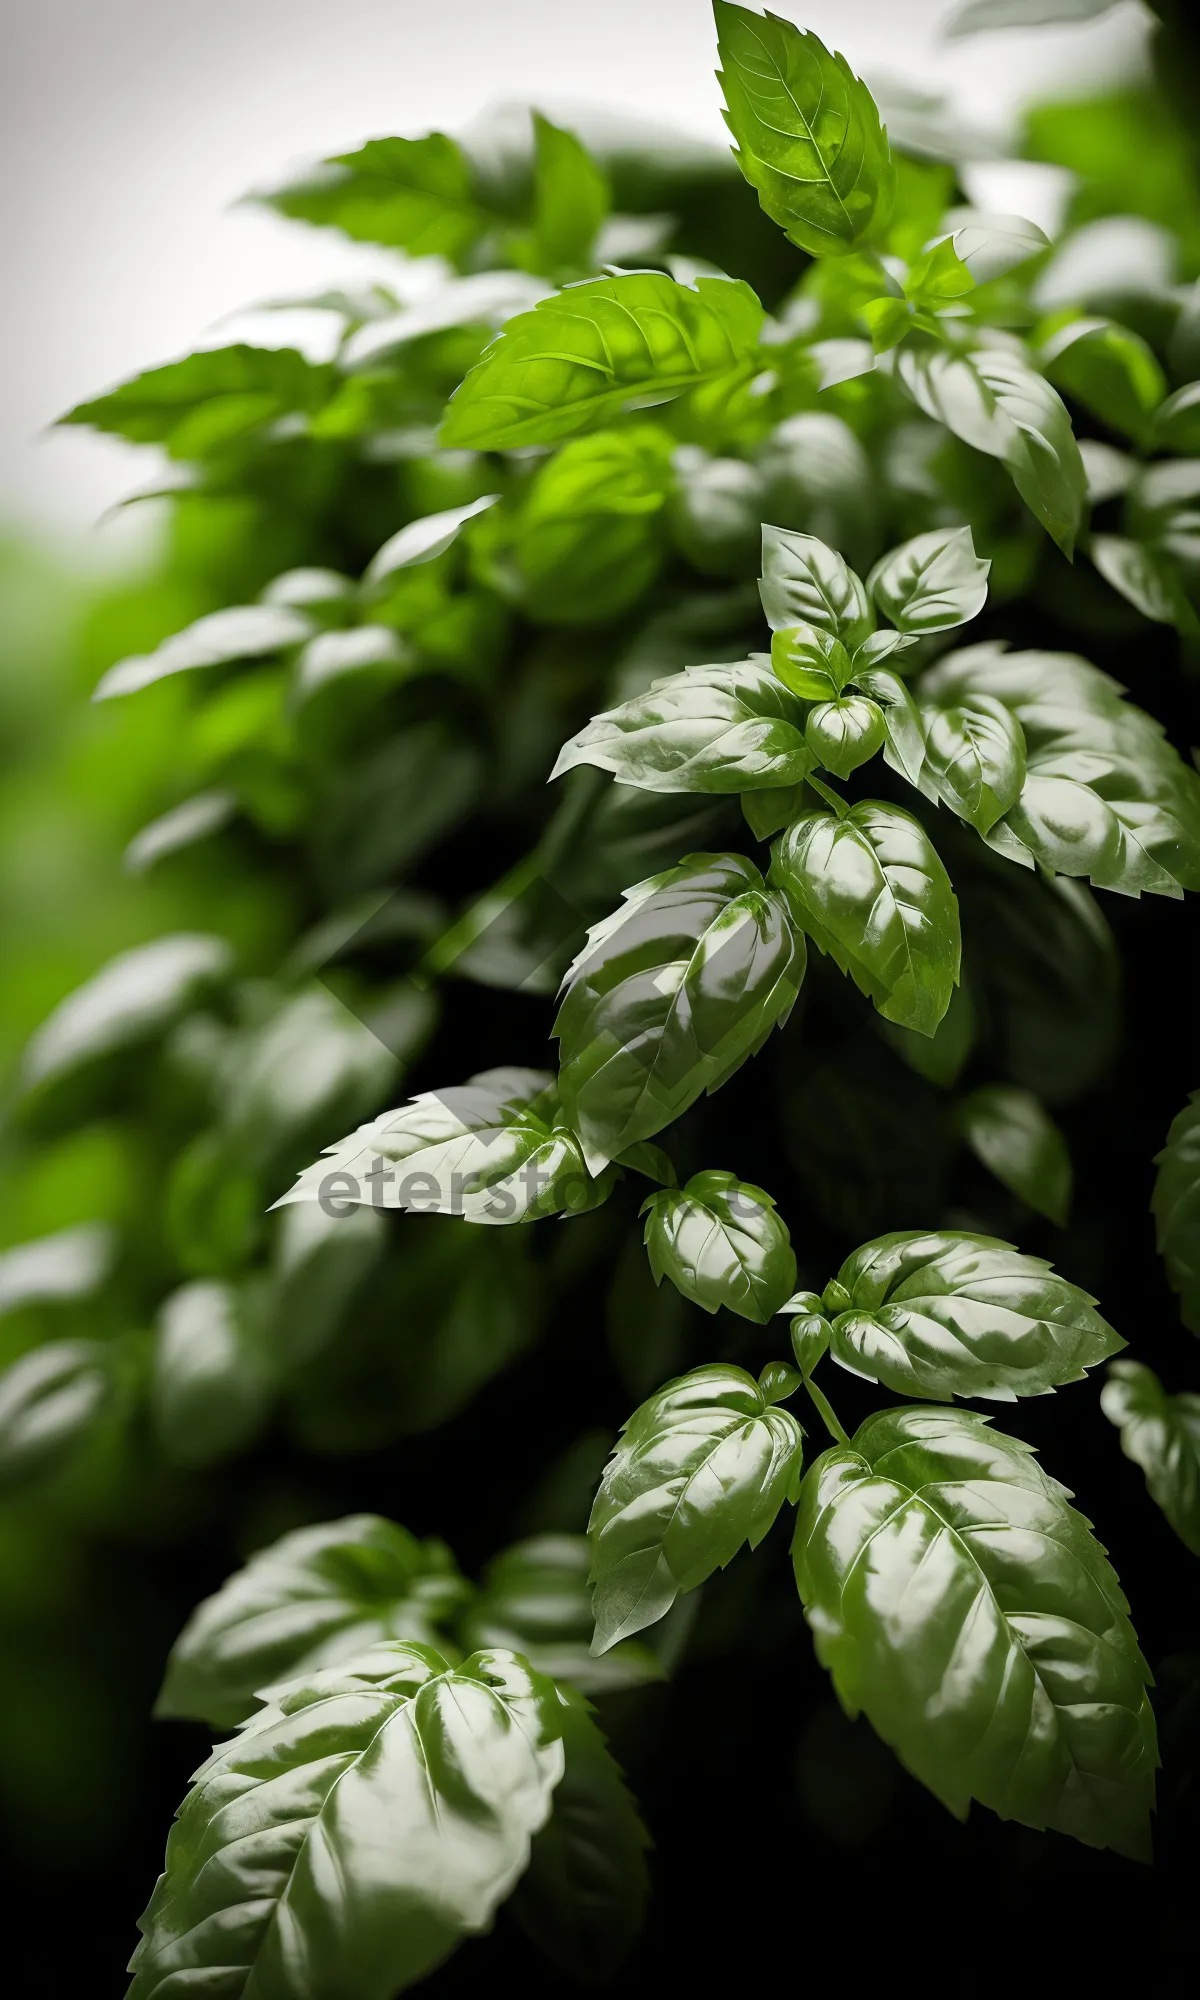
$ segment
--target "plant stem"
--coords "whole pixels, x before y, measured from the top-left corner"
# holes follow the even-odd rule
[[[850,1439],[837,1417],[830,1403],[824,1394],[815,1384],[809,1375],[803,1377],[805,1387],[827,1430],[836,1443],[849,1446]]]
[[[810,773],[804,781],[825,801],[832,807],[840,819],[844,817],[849,809],[845,800],[829,786]]]

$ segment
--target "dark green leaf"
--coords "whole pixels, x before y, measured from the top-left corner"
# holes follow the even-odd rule
[[[290,217],[321,226],[335,227],[354,239],[404,250],[414,257],[441,255],[455,262],[480,239],[493,219],[475,197],[469,163],[455,140],[434,131],[417,139],[373,138],[356,151],[330,159],[294,183],[256,197]]]
[[[161,444],[175,460],[205,459],[261,433],[284,417],[314,413],[330,398],[336,379],[330,367],[314,365],[294,349],[236,345],[199,352],[137,375],[100,398],[77,405],[59,421],[87,426],[138,443]]]
[[[1189,382],[1169,396],[1155,412],[1152,427],[1152,442],[1156,448],[1186,456],[1195,456],[1200,450],[1200,382]]]
[[[1144,616],[1154,621],[1175,626],[1179,631],[1191,633],[1197,629],[1196,613],[1187,598],[1170,557],[1143,543],[1125,536],[1111,535],[1092,535],[1087,542],[1087,552],[1103,578]]]
[[[757,869],[741,856],[689,855],[677,867],[626,890],[623,907],[589,932],[588,942],[568,973],[568,989],[553,1030],[560,1040],[560,1089],[563,1114],[579,1133],[584,1157],[592,1168],[663,1129],[703,1093],[714,1091],[787,1020],[803,977],[806,957],[781,896],[765,886]]]
[[[788,787],[749,790],[741,795],[742,812],[747,824],[758,840],[766,841],[785,828],[813,800],[802,782]]]
[[[776,675],[764,655],[743,662],[693,667],[654,683],[648,691],[593,719],[561,751],[550,777],[557,778],[581,763],[612,772],[621,783],[660,792],[679,791],[732,794],[760,786],[773,789],[795,785],[813,768],[813,758],[804,741],[805,706]]]
[[[532,1835],[545,1823],[563,1768],[562,1703],[553,1686],[510,1653],[483,1653],[453,1669],[433,1649],[392,1643],[293,1683],[200,1768],[168,1842],[165,1870],[144,1917],[128,2000],[160,2000],[201,1980],[214,1992],[336,1993],[339,2000],[379,2000],[405,1989],[441,1963],[464,1936],[484,1930],[527,1866]]]
[[[1200,1395],[1192,1393],[1168,1395],[1153,1372],[1142,1363],[1122,1358],[1111,1365],[1100,1402],[1105,1414],[1120,1432],[1122,1451],[1144,1471],[1148,1490],[1182,1541],[1194,1553],[1200,1556]]]
[[[762,480],[755,468],[738,458],[712,456],[696,444],[679,446],[673,460],[676,489],[669,511],[669,525],[674,542],[694,568],[707,575],[743,577],[755,574],[759,552],[762,516],[764,511]]]
[[[898,376],[919,406],[974,448],[1003,462],[1023,499],[1065,553],[1071,554],[1081,524],[1086,494],[1086,475],[1069,417],[1055,390],[1024,360],[1001,348],[979,348],[966,355],[939,348],[916,349],[906,345],[898,351]]]
[[[466,1084],[423,1093],[407,1105],[381,1115],[326,1151],[276,1206],[298,1201],[318,1201],[335,1210],[358,1203],[422,1213],[460,1216],[472,1223],[502,1225],[590,1208],[607,1195],[612,1180],[596,1181],[585,1167],[576,1133],[560,1120],[552,1077],[545,1072],[503,1069],[479,1073]]]
[[[1066,1490],[1042,1471],[1025,1443],[991,1432],[977,1413],[908,1407],[869,1417],[850,1444],[826,1452],[804,1479],[793,1552],[798,1585],[819,1654],[848,1713],[863,1712],[905,1765],[958,1817],[965,1819],[972,1799],[1021,1824],[1066,1832],[1085,1843],[1144,1858],[1157,1760],[1154,1721],[1145,1686],[1148,1679],[1117,1578],[1084,1518],[1068,1505]]]
[[[861,695],[852,695],[840,699],[821,702],[810,711],[805,728],[805,740],[817,764],[836,776],[845,779],[883,747],[887,733],[884,713],[875,702]]]
[[[899,1233],[878,1238],[852,1254],[824,1295],[825,1312],[833,1317],[832,1353],[845,1367],[902,1393],[947,1401],[955,1395],[1010,1401],[1021,1395],[1038,1395],[1075,1380],[1125,1344],[1095,1309],[1090,1295],[1055,1274],[1046,1260],[1030,1257],[998,1239],[955,1231]]]
[[[762,578],[759,589],[764,610],[773,631],[796,626],[813,626],[831,634],[851,650],[863,642],[873,630],[874,620],[863,583],[837,552],[811,536],[764,524],[762,532]]]
[[[660,519],[671,485],[672,438],[662,428],[645,423],[572,440],[544,464],[535,478],[512,530],[511,555],[521,604],[531,617],[549,622],[571,624],[602,622],[620,615],[646,590],[660,567],[665,546]]]
[[[735,156],[766,212],[800,247],[815,256],[839,254],[882,234],[891,212],[896,179],[886,136],[870,92],[852,73],[843,56],[830,54],[817,37],[772,14],[760,15],[723,0],[714,0],[726,120],[736,141]]]
[[[586,1696],[598,1696],[661,1679],[664,1670],[648,1645],[628,1640],[598,1658],[590,1651],[595,1628],[588,1579],[590,1552],[585,1535],[543,1534],[512,1545],[486,1565],[478,1592],[459,1621],[456,1634],[466,1650],[504,1646],[520,1653],[538,1670],[560,1683],[568,1683]],[[589,1500],[596,1481],[593,1470],[586,1486]],[[599,1457],[604,1458],[606,1440],[601,1441]]]
[[[1071,1158],[1062,1132],[1033,1093],[1012,1085],[992,1084],[973,1091],[959,1104],[959,1123],[968,1144],[988,1169],[1020,1199],[1064,1228],[1067,1223],[1073,1179]]]
[[[907,541],[881,559],[868,577],[868,590],[878,606],[901,633],[918,635],[945,630],[970,621],[981,612],[986,601],[990,561],[976,557],[971,528],[933,530]]]
[[[919,823],[899,808],[868,800],[839,817],[825,810],[803,813],[774,845],[769,880],[784,891],[796,922],[872,1000],[884,1018],[931,1035],[946,1011],[960,969],[959,909],[946,871]]]
[[[850,653],[839,638],[818,626],[800,624],[776,629],[772,635],[770,663],[774,674],[789,690],[807,701],[825,701],[840,693],[853,672]]]
[[[604,1475],[590,1521],[597,1652],[661,1619],[680,1592],[690,1590],[731,1560],[745,1542],[755,1548],[769,1530],[785,1499],[794,1498],[799,1479],[802,1433],[791,1413],[766,1403],[755,1380],[739,1368],[715,1363],[677,1379],[641,1406],[628,1421]]]
[[[438,1634],[468,1595],[449,1552],[440,1541],[419,1541],[405,1529],[378,1516],[364,1514],[295,1530],[253,1556],[192,1614],[172,1649],[155,1713],[204,1720],[219,1732],[235,1728],[251,1714],[263,1689],[348,1661],[383,1640],[437,1646]]]
[[[712,1314],[723,1307],[757,1324],[766,1324],[795,1285],[796,1261],[787,1228],[776,1212],[773,1199],[761,1189],[726,1172],[708,1171],[693,1176],[683,1189],[663,1189],[648,1198],[640,1212],[646,1216],[644,1240],[656,1284],[666,1276],[685,1297]]]
[[[972,885],[967,925],[969,955],[976,966],[1006,1073],[1048,1103],[1066,1102],[1095,1085],[1111,1063],[1120,1034],[1120,970],[1114,938],[1090,890],[1077,880],[1012,869],[1001,863]]]
[[[21,1355],[0,1374],[0,1491],[16,1487],[55,1470],[68,1459],[93,1430],[108,1401],[112,1382],[105,1345],[92,1339],[59,1340]]]
[[[269,1308],[269,1342],[285,1364],[300,1364],[312,1358],[332,1337],[383,1250],[387,1231],[381,1215],[359,1205],[344,1213],[341,1204],[331,1204],[338,1212],[332,1214],[318,1202],[293,1204],[284,1210],[276,1239]]]
[[[649,1885],[644,1854],[651,1843],[623,1776],[585,1702],[572,1693],[560,1713],[566,1767],[554,1795],[551,1818],[533,1840],[529,1867],[515,1890],[512,1910],[528,1937],[565,1979],[580,1986],[605,1986],[615,1976],[641,1930]]]
[[[453,396],[441,430],[444,445],[494,450],[555,442],[605,424],[625,409],[660,403],[749,368],[762,322],[762,307],[746,284],[720,278],[700,277],[691,288],[657,272],[632,272],[577,284],[509,322]]]
[[[1187,1326],[1200,1336],[1200,1091],[1196,1091],[1172,1122],[1163,1151],[1156,1158],[1157,1172],[1152,1203],[1156,1223],[1158,1249],[1164,1261],[1169,1282],[1180,1301],[1181,1316]]]
[[[1002,702],[985,694],[973,692],[968,705],[940,706],[931,701],[921,702],[920,714],[924,732],[925,755],[920,775],[921,790],[946,805],[983,835],[1019,801],[1026,774],[1026,745],[1020,721]]]

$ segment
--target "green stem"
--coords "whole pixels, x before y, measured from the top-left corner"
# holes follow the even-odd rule
[[[837,1417],[830,1403],[822,1391],[815,1385],[810,1376],[804,1375],[804,1385],[826,1428],[835,1442],[842,1445],[850,1445],[850,1439]]]
[[[829,786],[810,773],[806,777],[805,782],[824,800],[834,809],[839,819],[844,817],[849,809],[845,800]]]

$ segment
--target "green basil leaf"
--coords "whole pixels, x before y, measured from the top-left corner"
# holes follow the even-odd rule
[[[223,1283],[199,1281],[180,1287],[163,1303],[156,1332],[151,1389],[151,1413],[157,1444],[169,1463],[190,1469],[210,1466],[239,1452],[259,1430],[266,1416],[274,1387],[272,1366],[257,1333],[247,1299]]]
[[[445,134],[433,132],[416,139],[388,137],[371,140],[355,151],[331,158],[291,184],[255,197],[291,218],[338,229],[355,240],[401,249],[415,257],[441,255],[456,263],[485,233],[494,220],[477,198],[468,161],[458,144]]]
[[[428,1092],[358,1128],[300,1175],[295,1186],[275,1207],[298,1201],[319,1201],[334,1213],[351,1204],[460,1216],[470,1223],[499,1226],[592,1207],[610,1191],[611,1177],[599,1182],[587,1171],[576,1134],[558,1119],[552,1077],[544,1072],[502,1069],[480,1073],[465,1084]]]
[[[1036,862],[1064,874],[1088,877],[1094,885],[1137,896],[1146,891],[1178,898],[1186,887],[1200,886],[1200,779],[1165,740],[1161,725],[1123,699],[1119,685],[1086,661],[1070,654],[1009,653],[989,644],[946,656],[922,681],[921,692],[941,704],[970,703],[983,693],[1004,705],[1020,724],[1026,740],[1026,774],[1019,800],[989,831],[989,844],[1029,866]]]
[[[237,1727],[251,1714],[263,1689],[351,1659],[377,1643],[391,1640],[438,1646],[438,1628],[452,1617],[468,1594],[448,1549],[440,1541],[419,1541],[405,1529],[378,1516],[362,1514],[293,1531],[257,1553],[194,1611],[172,1648],[155,1713],[165,1717],[188,1717],[206,1721],[218,1732]]]
[[[1061,1226],[1066,1227],[1073,1181],[1071,1157],[1061,1130],[1032,1093],[1013,1085],[991,1084],[971,1092],[958,1107],[959,1125],[968,1144],[985,1166],[1020,1199]]]
[[[939,529],[914,537],[886,555],[875,566],[866,583],[873,600],[902,634],[918,635],[945,630],[970,621],[981,612],[986,601],[990,561],[976,557],[970,526],[956,529]]]
[[[965,980],[955,988],[947,1011],[932,1037],[923,1036],[891,1023],[883,1023],[886,1040],[908,1066],[928,1081],[943,1089],[950,1089],[958,1080],[975,1046],[978,1025]]]
[[[900,808],[867,800],[838,817],[822,810],[803,813],[773,846],[769,880],[786,894],[795,922],[868,995],[884,1018],[931,1035],[946,1011],[959,971],[961,951],[957,901],[944,867],[919,823]]]
[[[1154,413],[1151,436],[1155,448],[1185,456],[1194,456],[1200,453],[1200,382],[1189,382],[1168,396]]]
[[[398,571],[434,560],[454,544],[467,522],[490,509],[500,496],[490,493],[457,508],[442,511],[413,520],[386,541],[376,552],[364,573],[364,582],[370,585],[378,584]]]
[[[887,733],[884,713],[875,702],[861,695],[852,695],[840,699],[821,702],[811,710],[805,726],[805,740],[817,764],[836,776],[845,779],[883,747]]]
[[[1104,579],[1141,613],[1152,621],[1172,625],[1181,632],[1194,633],[1199,622],[1169,557],[1150,546],[1125,536],[1111,535],[1092,535],[1087,542],[1087,553]]]
[[[484,1930],[527,1866],[532,1836],[545,1824],[564,1763],[560,1698],[551,1684],[510,1653],[483,1653],[453,1668],[433,1649],[392,1643],[293,1683],[199,1769],[168,1842],[165,1869],[143,1918],[128,2000],[158,2000],[175,1986],[204,1982],[225,1993],[327,1991],[344,2000],[376,2000],[403,1990],[441,1963],[466,1935]]]
[[[530,267],[552,278],[575,277],[588,271],[597,235],[609,212],[610,194],[607,176],[578,137],[534,111],[534,220],[530,246]]]
[[[945,236],[928,248],[915,259],[903,281],[904,297],[919,309],[934,314],[943,306],[960,300],[975,289],[976,279],[960,256],[954,236]]]
[[[824,701],[840,693],[852,674],[851,656],[842,642],[833,633],[816,626],[800,624],[775,630],[772,635],[771,662],[773,672],[792,692],[806,700]]]
[[[561,1110],[577,1132],[588,1167],[613,1159],[636,1141],[653,1136],[704,1094],[715,1090],[787,1020],[804,974],[805,954],[782,899],[743,856],[689,855],[677,867],[625,891],[624,907],[590,930],[587,944],[567,974],[567,990],[553,1030],[560,1041]]]
[[[656,1284],[667,1276],[683,1296],[712,1314],[724,1307],[747,1320],[766,1325],[795,1285],[796,1261],[787,1227],[776,1212],[773,1199],[760,1188],[719,1170],[694,1175],[683,1188],[663,1189],[648,1198],[640,1211],[646,1218],[644,1240]]]
[[[815,36],[772,14],[760,15],[723,0],[714,0],[726,121],[736,141],[734,155],[748,181],[756,188],[763,209],[801,248],[816,256],[841,254],[882,234],[891,213],[896,179],[886,136],[871,94],[840,55],[831,54]]]
[[[114,1260],[115,1238],[111,1226],[101,1223],[86,1223],[18,1244],[0,1253],[0,1316],[34,1303],[83,1299],[96,1292],[108,1277]]]
[[[766,841],[785,828],[803,810],[806,803],[811,804],[811,793],[806,793],[803,781],[792,786],[748,791],[741,795],[741,805],[744,818],[757,839]]]
[[[269,1337],[272,1350],[290,1367],[307,1362],[328,1343],[350,1310],[362,1286],[383,1253],[387,1230],[381,1216],[367,1207],[303,1202],[284,1208],[275,1242],[269,1306]]]
[[[865,1244],[848,1259],[824,1295],[825,1312],[833,1316],[831,1353],[852,1371],[902,1393],[946,1402],[955,1395],[1010,1401],[1021,1395],[1038,1395],[1083,1377],[1086,1370],[1116,1353],[1125,1343],[1095,1310],[1092,1296],[1055,1274],[1047,1261],[1025,1255],[999,1239],[953,1231],[896,1233]]]
[[[164,858],[183,851],[222,829],[236,816],[239,801],[233,792],[212,790],[196,794],[142,827],[124,849],[123,864],[128,873],[142,875]]]
[[[54,1341],[21,1355],[0,1374],[0,1491],[6,1491],[57,1470],[89,1436],[109,1403],[112,1380],[106,1345],[87,1339]]]
[[[1003,462],[1023,499],[1065,554],[1071,554],[1082,520],[1086,494],[1086,473],[1068,415],[1055,390],[1021,358],[1001,349],[981,348],[965,354],[906,346],[898,349],[897,368],[901,382],[922,409],[971,446]]]
[[[604,1474],[589,1523],[597,1653],[662,1618],[678,1596],[728,1564],[745,1543],[756,1548],[771,1527],[785,1499],[794,1498],[799,1478],[803,1432],[789,1412],[766,1402],[752,1376],[731,1365],[712,1364],[675,1380],[639,1407],[625,1426]]]
[[[873,630],[874,620],[863,583],[838,553],[813,537],[765,524],[762,531],[762,577],[759,590],[764,611],[773,631],[798,626],[814,626],[831,634],[851,650],[863,642]]]
[[[513,527],[511,550],[523,610],[534,619],[570,624],[601,622],[617,617],[642,595],[660,569],[665,549],[662,515],[672,482],[671,458],[674,442],[662,428],[647,424],[598,433],[569,442],[540,468]]]
[[[663,1667],[647,1645],[627,1640],[598,1658],[590,1651],[595,1629],[588,1580],[590,1553],[585,1535],[544,1534],[516,1543],[487,1563],[479,1590],[458,1622],[457,1637],[465,1649],[475,1651],[489,1647],[506,1647],[520,1653],[539,1671],[591,1698],[663,1679]]]
[[[1100,318],[1079,318],[1066,323],[1042,343],[1040,360],[1048,378],[1112,429],[1138,441],[1146,438],[1154,412],[1167,394],[1167,381],[1151,347],[1137,334],[1113,321]]]
[[[906,1407],[869,1417],[850,1444],[825,1452],[804,1479],[793,1551],[797,1582],[817,1650],[849,1715],[862,1711],[905,1766],[962,1820],[974,1798],[1004,1818],[1145,1858],[1157,1755],[1146,1671],[1117,1578],[1083,1516],[1070,1507],[1065,1489],[1041,1470],[1026,1443],[994,1433],[976,1412]]]
[[[898,674],[889,668],[872,666],[864,670],[860,663],[868,656],[869,642],[856,653],[852,668],[855,686],[878,705],[882,711],[885,735],[884,761],[912,784],[920,786],[926,755],[925,731],[921,715],[910,691]],[[900,645],[907,643],[895,634]]]
[[[60,1084],[98,1063],[160,1037],[183,1012],[229,972],[232,962],[230,947],[223,938],[199,933],[181,933],[159,938],[119,954],[59,1003],[28,1043],[22,1062],[21,1085],[27,1096]]]
[[[553,779],[584,763],[612,772],[621,783],[660,792],[742,793],[753,787],[781,788],[797,784],[812,769],[813,759],[804,739],[804,705],[772,670],[769,661],[761,654],[743,662],[698,666],[654,682],[646,692],[598,716],[564,746],[550,775]]]
[[[1200,1555],[1200,1396],[1193,1393],[1168,1395],[1151,1369],[1136,1361],[1122,1359],[1111,1364],[1101,1398],[1102,1411],[1119,1430],[1122,1450],[1144,1472],[1148,1491],[1182,1541],[1195,1554]]]
[[[605,1985],[616,1975],[642,1928],[649,1887],[645,1856],[650,1840],[621,1772],[584,1700],[568,1691],[561,1714],[565,1772],[555,1792],[550,1820],[533,1839],[529,1866],[513,1894],[512,1912],[534,1945],[566,1980],[584,1986]]]
[[[1091,892],[1078,880],[1016,870],[999,863],[971,886],[970,938],[1005,1073],[1050,1104],[1068,1101],[1094,1086],[1110,1066],[1119,1040],[1121,1005],[1119,960],[1113,935]]]
[[[1200,1336],[1200,1091],[1196,1091],[1173,1120],[1162,1152],[1156,1158],[1157,1173],[1152,1201],[1157,1233],[1157,1246],[1165,1264],[1168,1280],[1179,1300],[1182,1321]]]
[[[739,458],[712,456],[697,445],[687,443],[676,450],[672,463],[677,487],[668,513],[672,538],[689,563],[703,574],[739,578],[753,575],[757,567],[763,511],[762,480],[755,468]]]
[[[1026,744],[1020,721],[1002,702],[984,694],[973,694],[968,705],[943,707],[923,702],[920,712],[924,728],[925,757],[920,777],[921,790],[930,798],[939,800],[985,835],[1020,799],[1026,773]]]
[[[161,444],[174,460],[202,460],[217,456],[230,447],[259,441],[265,431],[285,417],[312,415],[330,398],[337,379],[331,367],[313,364],[295,349],[235,345],[201,351],[141,373],[101,397],[78,405],[58,420],[64,424],[84,425],[138,444]]]
[[[576,284],[509,321],[452,397],[440,434],[443,445],[493,450],[555,442],[607,423],[625,409],[664,401],[750,369],[764,310],[748,286],[739,281],[701,276],[691,288],[657,272],[633,272]]]
[[[174,674],[219,665],[267,657],[302,644],[317,628],[306,612],[284,605],[260,604],[233,607],[207,614],[162,642],[152,654],[130,656],[109,669],[95,688],[93,699],[97,701],[128,694]]]
[[[956,254],[977,284],[987,284],[1004,275],[1049,247],[1049,238],[1039,226],[1020,215],[980,212],[967,208],[953,211],[954,228],[950,239]]]

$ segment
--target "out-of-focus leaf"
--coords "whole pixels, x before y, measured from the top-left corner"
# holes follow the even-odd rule
[[[257,1431],[265,1417],[273,1389],[272,1373],[245,1297],[226,1284],[200,1280],[174,1291],[161,1308],[155,1339],[151,1393],[152,1416],[157,1443],[168,1462],[187,1468],[208,1467],[240,1451]]]
[[[233,793],[215,790],[196,794],[144,826],[129,843],[124,853],[124,865],[131,874],[142,874],[166,857],[190,847],[226,826],[237,811],[237,800]]]
[[[330,159],[291,184],[255,196],[288,217],[338,229],[354,239],[400,249],[415,257],[441,255],[455,261],[477,242],[494,220],[476,198],[469,163],[458,143],[440,132],[413,139],[391,137],[370,140],[356,151]]]
[[[1101,1398],[1103,1412],[1120,1432],[1122,1451],[1144,1472],[1148,1491],[1182,1541],[1195,1554],[1200,1555],[1200,1395],[1192,1393],[1168,1395],[1153,1372],[1143,1364],[1123,1357],[1111,1364]]]
[[[1056,385],[1112,429],[1141,442],[1146,439],[1155,412],[1167,393],[1167,380],[1150,346],[1137,334],[1115,322],[1097,318],[1080,318],[1068,322],[1043,341],[1040,358],[1047,374]]]
[[[673,441],[661,428],[646,423],[572,440],[545,463],[534,480],[512,528],[512,554],[522,607],[535,619],[574,625],[601,622],[620,616],[642,595],[661,567],[665,541],[658,522],[672,485],[671,460]]]
[[[1012,27],[1025,28],[1090,20],[1111,11],[1118,0],[964,0],[942,24],[942,32],[948,39]]]
[[[477,1593],[466,1607],[455,1630],[465,1650],[504,1646],[522,1654],[537,1670],[592,1697],[662,1679],[663,1669],[650,1646],[630,1639],[597,1657],[590,1650],[595,1628],[588,1579],[590,1553],[585,1535],[543,1534],[515,1543],[487,1564]]]
[[[225,1733],[246,1721],[264,1689],[349,1661],[383,1640],[438,1646],[440,1632],[465,1600],[468,1591],[446,1546],[435,1540],[420,1541],[402,1527],[375,1515],[363,1514],[296,1530],[259,1551],[194,1611],[172,1648],[156,1707],[158,1716],[196,1718]]]
[[[334,1202],[324,1206],[319,1202],[289,1205],[283,1212],[276,1241],[267,1337],[272,1350],[288,1365],[307,1361],[327,1343],[354,1302],[356,1294],[382,1254],[387,1226],[373,1209]]]
[[[85,1298],[102,1286],[111,1268],[115,1246],[112,1228],[102,1223],[86,1223],[17,1245],[0,1254],[0,1316],[36,1302]]]
[[[1198,622],[1170,560],[1142,542],[1118,535],[1092,535],[1087,544],[1087,552],[1104,579],[1146,617],[1156,622],[1172,625],[1182,632],[1195,632]]]
[[[1157,1172],[1152,1203],[1156,1223],[1158,1250],[1164,1261],[1169,1282],[1180,1301],[1180,1315],[1191,1330],[1200,1336],[1200,1091],[1196,1091],[1173,1120],[1162,1152],[1156,1158]]]
[[[312,363],[294,349],[235,345],[201,351],[139,374],[103,396],[75,406],[59,422],[86,426],[139,443],[162,444],[173,459],[208,459],[230,446],[247,442],[287,415],[305,416],[319,410],[331,394],[336,379],[331,368]]]
[[[108,1403],[113,1382],[105,1345],[91,1339],[55,1341],[20,1356],[0,1374],[0,1492],[14,1488],[58,1469],[88,1437]]]
[[[444,511],[412,521],[385,542],[372,558],[363,578],[369,584],[377,584],[397,571],[432,560],[443,553],[455,542],[466,523],[494,505],[499,496],[490,493],[461,507]]]
[[[135,692],[161,679],[181,672],[267,657],[299,645],[314,632],[314,623],[304,612],[285,605],[258,604],[230,608],[208,614],[162,642],[153,654],[129,657],[108,670],[96,688],[93,699],[102,700]]]
[[[29,1042],[23,1060],[21,1082],[27,1096],[101,1059],[154,1039],[230,969],[232,954],[224,939],[197,933],[184,933],[163,937],[118,955],[58,1005]]]
[[[961,1129],[972,1150],[997,1178],[1023,1201],[1061,1226],[1066,1226],[1073,1179],[1071,1158],[1063,1134],[1037,1098],[1030,1092],[1013,1085],[990,1084],[973,1091],[960,1104],[958,1113]]]

